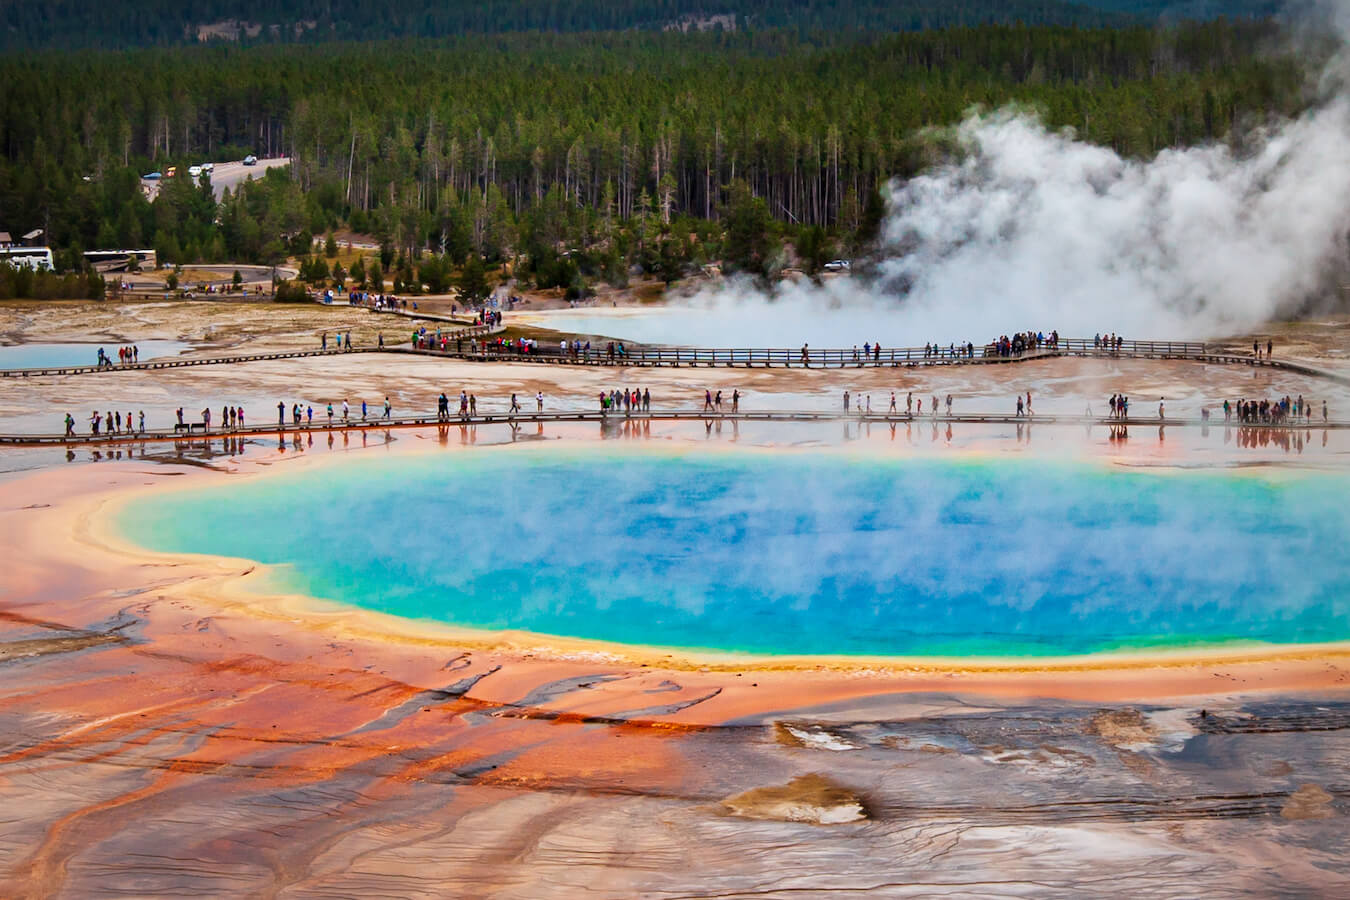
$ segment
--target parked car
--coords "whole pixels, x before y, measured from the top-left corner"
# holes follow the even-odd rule
[[[201,168],[203,172],[210,173],[214,171],[214,163],[209,162],[202,164]]]
[[[195,179],[200,177],[203,171],[203,167],[196,165],[189,167],[188,174]]]
[[[155,171],[143,176],[143,180],[158,180],[163,177],[161,172]]]
[[[164,177],[169,178],[175,177],[177,171],[176,166],[170,166],[167,170]]]
[[[851,261],[844,259],[837,259],[826,263],[823,267],[826,271],[836,272],[843,271],[849,271],[851,267]]]
[[[250,154],[243,159],[243,165],[248,166],[252,166],[256,165],[257,161],[256,156]]]

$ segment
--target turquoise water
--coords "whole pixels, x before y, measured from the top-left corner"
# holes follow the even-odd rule
[[[529,452],[462,453],[364,460],[135,500],[119,517],[130,538],[152,549],[243,557],[279,566],[276,587],[398,615],[487,629],[512,629],[625,643],[780,654],[982,655],[1005,656],[1081,654],[1124,648],[1203,645],[1237,641],[1297,643],[1350,639],[1350,555],[1343,544],[1350,520],[1350,477],[1317,473],[1133,472],[1093,465],[1024,461],[899,461],[820,454],[584,452],[548,449]]]
[[[102,347],[107,355],[116,363],[118,347],[124,344],[108,341],[100,343],[41,343],[0,346],[0,369],[72,367],[97,365],[97,348]],[[133,341],[138,348],[140,361],[176,355],[189,348],[186,343],[166,340]]]

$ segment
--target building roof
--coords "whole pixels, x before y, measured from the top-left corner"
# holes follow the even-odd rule
[[[8,244],[12,242],[12,238],[8,232],[0,232],[0,243]]]
[[[43,229],[39,228],[31,231],[23,235],[23,240],[31,241],[39,237],[44,233]]]

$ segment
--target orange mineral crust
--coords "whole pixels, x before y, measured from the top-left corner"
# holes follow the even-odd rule
[[[1075,893],[1103,884],[1157,894],[1291,890],[1327,895],[1350,892],[1342,827],[1349,650],[1340,645],[1006,662],[717,656],[451,629],[250,590],[248,561],[156,554],[132,548],[109,530],[108,511],[129,494],[319,463],[260,448],[219,468],[131,461],[38,469],[4,483],[0,538],[8,556],[0,599],[0,896],[344,895],[558,897],[776,895],[787,882],[824,896],[850,890]],[[1277,877],[1261,859],[1290,859]]]

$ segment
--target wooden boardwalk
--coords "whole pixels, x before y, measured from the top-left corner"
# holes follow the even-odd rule
[[[1282,370],[1350,385],[1350,375],[1332,372],[1292,360],[1256,358],[1249,355],[1226,353],[1202,343],[1159,341],[1126,341],[1119,350],[1103,350],[1088,339],[1061,339],[1054,348],[1040,348],[1013,355],[996,355],[978,347],[968,354],[921,348],[892,348],[866,354],[860,349],[809,349],[804,357],[801,348],[695,348],[648,346],[627,348],[612,355],[602,348],[564,354],[559,346],[541,346],[527,353],[491,345],[483,339],[504,331],[504,326],[470,326],[443,335],[447,341],[467,342],[468,346],[439,350],[415,348],[409,344],[372,347],[163,359],[125,365],[57,367],[0,370],[0,378],[25,378],[163,370],[187,367],[371,353],[406,354],[473,362],[499,362],[550,365],[655,368],[659,367],[844,369],[851,368],[910,368],[1023,363],[1065,357],[1146,360],[1183,360],[1227,366],[1238,365]],[[426,317],[401,311],[390,311],[413,318]]]
[[[0,434],[0,446],[22,447],[104,445],[150,442],[189,442],[207,439],[249,437],[262,438],[314,433],[483,425],[516,426],[539,423],[587,423],[615,426],[628,422],[667,422],[694,421],[712,424],[719,422],[809,423],[836,422],[882,425],[932,424],[1071,426],[1088,428],[1100,426],[1151,428],[1239,427],[1257,429],[1295,430],[1350,429],[1350,421],[1342,420],[1289,423],[1226,423],[1221,419],[1130,417],[1126,419],[1079,415],[1044,415],[1020,416],[998,413],[969,413],[949,415],[917,415],[809,410],[745,410],[735,413],[715,413],[692,407],[629,413],[592,410],[563,410],[515,414],[495,412],[462,417],[454,411],[447,420],[439,420],[435,413],[393,417],[326,421],[305,425],[252,424],[244,428],[220,429],[189,434],[163,430],[129,433],[91,435],[86,432],[69,437],[59,434]]]

